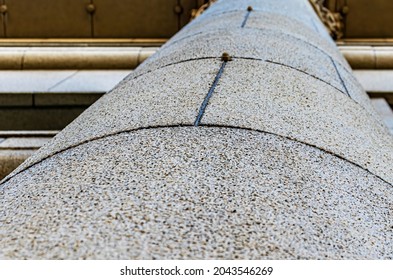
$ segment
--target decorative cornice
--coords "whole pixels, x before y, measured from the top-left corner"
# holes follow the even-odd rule
[[[335,12],[337,13],[331,11],[327,8],[324,5],[325,0],[309,0],[317,14],[328,30],[333,39],[340,39],[343,37],[344,25],[343,16],[339,13]]]
[[[218,0],[209,0],[209,1],[201,6],[197,9],[193,9],[191,12],[191,20],[195,19],[196,18],[200,15],[206,10],[215,2]]]

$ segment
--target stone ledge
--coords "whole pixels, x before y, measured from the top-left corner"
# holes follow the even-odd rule
[[[382,119],[385,124],[389,130],[389,131],[393,136],[393,111],[390,107],[386,100],[382,98],[374,98],[370,100],[372,101],[371,102],[378,114]]]
[[[58,131],[0,131],[0,180],[6,176],[29,157],[37,150],[51,139]]]
[[[92,47],[32,47],[28,48],[24,47],[0,47],[0,69],[6,70],[47,69],[134,69],[146,59],[157,51],[157,47]]]
[[[0,148],[0,179],[2,179],[6,176],[22,163],[29,157],[33,154],[34,154],[37,149],[12,150],[1,150]]]

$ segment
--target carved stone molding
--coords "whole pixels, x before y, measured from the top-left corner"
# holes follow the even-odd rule
[[[192,20],[199,16],[200,15],[206,10],[215,2],[218,0],[209,0],[209,1],[201,6],[197,9],[193,9],[191,12],[191,20]]]
[[[324,5],[325,0],[309,0],[317,14],[328,30],[333,39],[340,39],[343,37],[344,23],[342,15],[340,13],[336,13],[331,11],[327,8]]]

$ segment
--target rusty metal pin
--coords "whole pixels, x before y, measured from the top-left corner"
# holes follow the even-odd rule
[[[251,12],[253,10],[252,6],[248,6],[247,9],[247,11]]]
[[[8,9],[6,5],[4,4],[2,5],[0,5],[0,13],[4,14],[7,13]]]
[[[343,15],[347,15],[349,12],[349,7],[348,6],[344,6],[341,11]]]
[[[86,7],[86,11],[91,14],[95,12],[96,8],[94,4],[88,4]]]
[[[232,59],[230,55],[228,53],[224,52],[221,57],[221,60],[225,62],[231,61]]]
[[[183,12],[183,7],[180,5],[176,5],[174,8],[174,13],[177,14],[182,14]]]

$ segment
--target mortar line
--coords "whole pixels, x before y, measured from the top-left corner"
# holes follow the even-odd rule
[[[261,31],[266,31],[277,32],[288,36],[292,38],[308,45],[321,52],[327,56],[331,58],[330,54],[326,51],[311,43],[299,37],[289,33],[287,33],[283,31],[278,32],[277,30],[270,28],[262,27],[264,28],[252,27],[248,27],[248,29],[253,29]],[[187,39],[203,34],[207,31],[200,31],[202,32],[197,32],[193,34],[183,37],[173,41],[171,41],[171,44],[165,46],[160,49],[165,49],[170,47]],[[342,63],[339,61],[337,61],[338,64],[344,68],[342,69],[348,73],[351,73],[345,68],[348,66],[346,66]],[[219,28],[208,32],[210,33],[214,33],[222,30],[226,30],[226,28]]]
[[[347,94],[342,90],[340,89],[328,82],[320,78],[305,71],[286,64],[269,60],[264,60],[265,62],[275,64],[281,66],[286,67],[299,72],[316,79],[335,89],[340,92],[344,94]]]
[[[307,72],[289,65],[284,64],[279,62],[257,58],[247,57],[238,57],[234,56],[231,58],[236,59],[253,60],[275,64],[284,67],[286,67],[313,78],[331,87],[345,95],[347,95],[351,100],[357,104],[364,110],[374,119],[376,118],[371,114],[369,112],[366,108],[353,98],[344,91],[324,80]],[[162,69],[166,67],[175,65],[192,61],[212,59],[218,59],[221,57],[202,57],[200,58],[192,58],[178,61],[161,66],[157,68],[146,71],[136,75],[128,80],[128,77],[125,77],[119,84],[123,83],[123,82],[135,80],[147,74],[150,74],[155,71]],[[112,92],[112,91],[116,90],[116,87],[109,91],[108,93]],[[329,55],[328,58],[332,59]]]
[[[75,75],[79,73],[79,70],[75,70],[75,72],[74,72],[68,76],[61,80],[55,84],[53,86],[49,87],[47,91],[50,92],[50,91],[63,83],[68,80],[75,76]]]
[[[141,130],[156,129],[164,128],[195,127],[190,124],[186,124],[178,123],[180,124],[167,125],[163,125],[140,127],[133,129],[124,130],[103,135],[94,137],[86,140],[79,143],[74,144],[55,152],[47,156],[17,172],[11,176],[9,175],[0,181],[0,189],[1,191],[1,186],[16,176],[30,168],[54,156],[69,150],[88,143],[99,140],[109,137],[116,136],[121,134],[126,133],[136,132]],[[392,187],[393,187],[393,184],[384,179],[380,176],[367,169],[359,164],[352,161],[344,157],[333,152],[317,146],[313,144],[302,141],[292,137],[279,134],[273,132],[250,128],[246,127],[242,127],[229,125],[207,124],[201,124],[200,127],[206,127],[234,129],[252,131],[260,133],[264,133],[285,139],[305,145],[316,149],[350,163],[376,177],[385,183]]]
[[[344,88],[345,92],[348,96],[348,97],[352,98],[351,95],[350,95],[346,85],[334,61],[332,58],[332,57],[329,56],[329,58],[331,61],[339,78],[341,83]]]
[[[141,64],[140,59],[141,61],[142,48],[140,48],[138,52],[137,59],[137,66],[139,66]]]
[[[241,59],[250,60],[261,61],[269,63],[278,65],[284,67],[297,71],[320,81],[331,87],[344,94],[349,96],[350,97],[347,93],[328,82],[320,78],[305,71],[289,65],[283,64],[285,63],[276,62],[271,60],[267,60],[255,58],[245,57],[235,57],[235,56],[232,58],[237,59]],[[363,108],[359,103],[352,98],[351,98],[354,102],[358,104]]]
[[[307,72],[288,65],[277,62],[266,60],[260,60],[270,63],[274,64],[294,70],[309,76],[321,82],[322,82],[338,91],[347,96],[356,104],[368,114],[371,118],[376,119],[365,107],[356,100],[348,93],[340,89],[326,81],[320,78],[308,73]],[[261,59],[247,58],[243,58],[241,59],[259,60]],[[343,83],[343,87],[348,91],[346,86]],[[337,67],[336,70],[337,72]]]
[[[309,76],[314,78],[324,83],[345,94],[345,92],[326,81],[307,72],[299,69],[292,66],[288,65],[282,63],[269,60],[267,60],[259,58],[245,57],[241,57],[233,56],[234,59],[238,59],[251,60],[260,61],[274,64],[286,67],[302,73]],[[157,68],[149,70],[145,72],[143,72],[133,77],[132,77],[131,81],[145,75],[164,68],[170,66],[192,61],[212,59],[217,59],[221,58],[217,56],[215,57],[210,57],[192,58],[178,61],[164,65],[160,66]]]
[[[209,101],[212,96],[215,89],[221,77],[227,62],[225,61],[223,62],[222,62],[221,66],[214,80],[213,84],[210,88],[205,98],[200,107],[198,115],[193,125],[197,127],[199,125]]]
[[[154,72],[154,71],[162,69],[166,67],[175,65],[187,62],[202,60],[210,59],[214,59],[221,58],[217,56],[215,57],[211,56],[213,57],[207,57],[193,58],[182,60],[181,60],[163,65],[156,68],[151,69],[140,73],[129,79],[132,80],[133,80],[150,73]]]
[[[241,25],[241,28],[244,28],[247,22],[250,15],[251,11],[247,11],[247,12],[243,21]]]
[[[310,18],[311,23],[313,26],[315,30],[318,34],[322,34],[321,33],[316,24],[313,20],[314,19]]]

